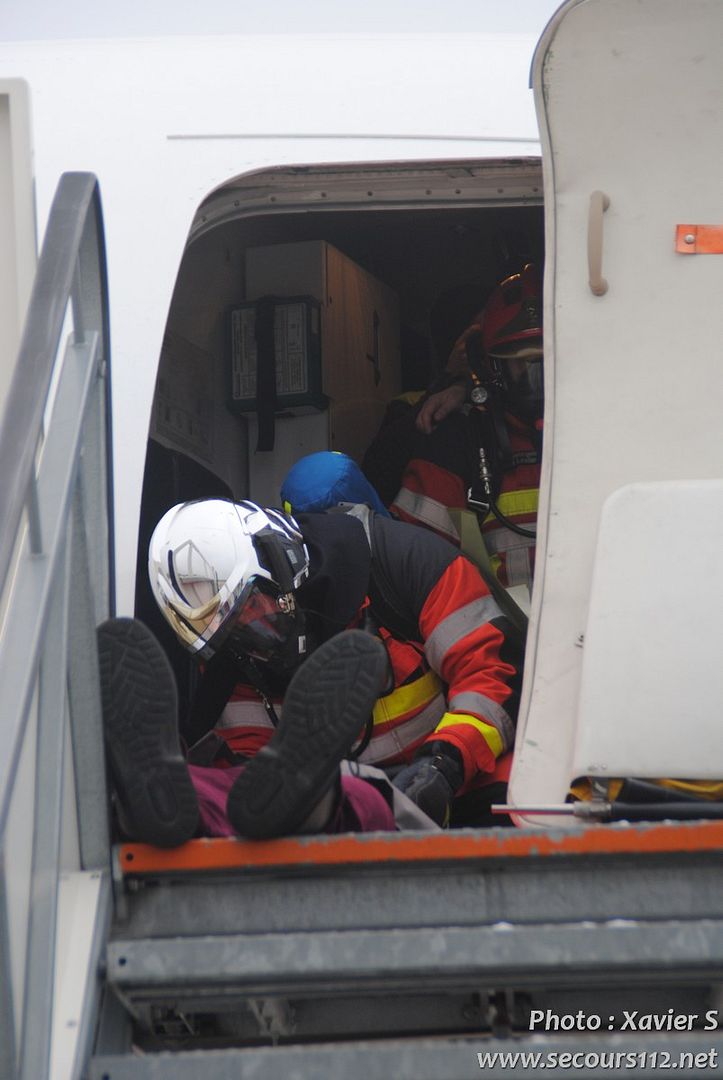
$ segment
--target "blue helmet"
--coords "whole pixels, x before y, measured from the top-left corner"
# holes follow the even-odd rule
[[[345,503],[361,503],[369,505],[371,509],[386,516],[391,516],[377,493],[354,460],[341,452],[321,451],[301,458],[289,471],[282,484],[281,493],[284,509],[289,513],[321,511]]]

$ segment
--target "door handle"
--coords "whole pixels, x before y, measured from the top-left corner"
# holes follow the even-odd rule
[[[610,205],[609,197],[600,190],[591,193],[588,220],[588,235],[587,239],[588,253],[589,287],[595,296],[603,296],[608,290],[608,283],[602,275],[603,231],[603,215]]]

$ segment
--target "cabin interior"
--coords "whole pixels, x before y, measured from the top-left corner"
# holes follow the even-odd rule
[[[136,614],[154,629],[172,660],[180,688],[181,726],[194,679],[193,665],[156,609],[147,581],[147,544],[156,522],[174,503],[195,497],[223,495],[280,506],[279,485],[288,468],[301,456],[320,449],[342,450],[359,461],[380,426],[388,403],[401,393],[423,390],[443,367],[456,338],[480,309],[497,281],[531,261],[542,266],[544,247],[541,165],[537,159],[273,170],[236,178],[210,194],[197,212],[179,270],[159,363],[145,470],[137,562]],[[287,309],[307,320],[314,343],[305,345],[312,382],[321,375],[316,395],[278,399],[263,431],[252,389],[247,393],[243,337],[258,310],[257,300],[267,297],[302,303]],[[285,345],[276,344],[277,389],[288,372],[279,377],[280,352],[293,350],[294,327],[287,322]]]

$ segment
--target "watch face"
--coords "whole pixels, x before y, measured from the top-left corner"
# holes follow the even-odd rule
[[[479,385],[472,387],[470,398],[473,404],[478,405],[482,405],[488,400],[488,392],[485,387]]]

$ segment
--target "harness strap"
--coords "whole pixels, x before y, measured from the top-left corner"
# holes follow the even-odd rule
[[[186,727],[189,745],[194,746],[199,742],[212,730],[223,711],[231,695],[238,680],[238,669],[231,658],[222,653],[218,653],[208,663],[199,681],[191,703]]]
[[[256,308],[255,333],[257,356],[256,407],[258,422],[257,451],[270,451],[274,449],[275,435],[275,416],[277,404],[276,376],[275,327],[276,298],[268,296],[258,300]]]

